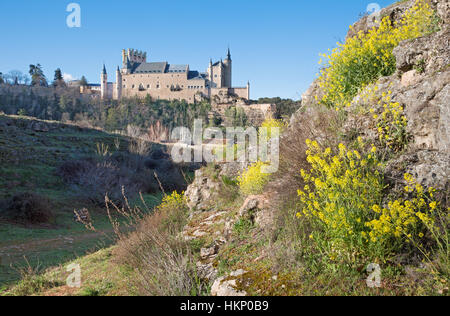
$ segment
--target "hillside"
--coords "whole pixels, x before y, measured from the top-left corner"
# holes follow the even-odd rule
[[[132,201],[140,200],[136,194],[138,190],[142,192],[146,201],[150,206],[159,203],[161,196],[158,184],[153,175],[153,170],[160,174],[161,180],[169,187],[182,189],[185,184],[181,174],[161,170],[172,167],[161,154],[163,146],[152,144],[137,146],[140,142],[133,139],[96,130],[50,121],[46,121],[25,117],[0,115],[0,285],[4,285],[18,278],[20,274],[16,270],[27,265],[27,261],[32,267],[41,269],[58,264],[97,249],[110,245],[114,241],[111,237],[112,228],[104,208],[104,195],[107,191],[112,199],[121,195],[121,185],[127,186],[126,193]],[[87,208],[98,232],[89,231],[81,224],[74,221],[74,210],[79,210]],[[146,168],[145,163],[152,163],[155,170]],[[135,173],[140,170],[140,179]],[[109,232],[106,236],[101,231]],[[179,183],[174,187],[173,182]]]
[[[382,10],[377,21],[377,15],[366,16],[351,26],[346,39],[322,58],[323,69],[302,98],[301,106],[287,123],[268,118],[264,126],[281,127],[279,170],[273,174],[262,174],[263,161],[253,164],[236,163],[210,164],[195,171],[195,178],[183,194],[166,192],[160,205],[147,214],[150,207],[129,205],[117,207],[110,203],[111,211],[117,211],[127,219],[129,226],[114,225],[117,242],[113,247],[72,261],[81,265],[83,282],[80,288],[67,288],[65,267],[57,267],[38,275],[27,275],[15,286],[5,289],[4,295],[154,295],[211,296],[382,295],[449,295],[450,259],[449,243],[450,143],[449,117],[450,61],[450,3],[445,0],[410,0],[399,2]]]

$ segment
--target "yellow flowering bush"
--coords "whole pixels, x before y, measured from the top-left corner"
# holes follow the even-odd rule
[[[301,170],[301,174],[306,184],[303,190],[298,191],[304,209],[296,215],[300,218],[305,217],[313,222],[317,227],[322,229],[329,238],[336,244],[341,244],[348,248],[356,247],[361,248],[366,239],[368,228],[365,223],[373,219],[373,214],[367,211],[373,206],[374,201],[381,203],[383,186],[381,174],[377,170],[379,163],[377,159],[375,147],[369,154],[363,155],[359,151],[347,149],[346,145],[340,144],[338,151],[334,156],[330,147],[323,151],[316,141],[307,140],[307,159],[311,167],[311,172]],[[360,139],[358,144],[363,145]]]
[[[266,173],[263,173],[263,167],[270,165],[261,161],[257,161],[243,171],[241,175],[237,178],[241,193],[244,195],[250,195],[259,194],[263,192],[265,186],[268,182],[270,178],[270,174]],[[287,125],[284,121],[268,117],[264,121],[261,126],[263,128],[267,128],[267,133],[263,137],[265,136],[267,141],[282,134],[285,129]],[[279,135],[272,135],[272,128],[279,128]],[[258,132],[261,133],[261,130]]]
[[[380,143],[383,147],[387,147],[395,151],[401,151],[407,143],[408,139],[407,128],[408,121],[404,113],[404,108],[397,102],[393,102],[391,98],[392,91],[388,91],[387,93],[383,92],[382,99],[377,103],[380,107],[382,104],[382,110],[380,114],[375,107],[370,110],[376,123],[376,126]]]
[[[163,199],[162,202],[155,210],[154,217],[159,219],[160,223],[159,224],[161,231],[174,232],[178,232],[182,230],[186,223],[188,209],[185,197],[183,192],[180,194],[175,191],[170,195],[166,195]]]
[[[435,24],[435,13],[425,0],[417,0],[414,6],[406,11],[400,20],[393,24],[388,16],[382,19],[378,27],[374,27],[365,34],[362,30],[355,36],[346,40],[345,44],[337,43],[338,47],[332,50],[329,55],[323,54],[319,63],[324,65],[319,77],[319,86],[326,92],[319,102],[328,106],[340,109],[346,106],[350,106],[352,98],[358,93],[360,89],[381,77],[390,75],[394,73],[396,61],[392,51],[401,41],[422,36],[432,31]]]
[[[365,224],[371,229],[369,236],[371,242],[390,242],[394,239],[401,243],[406,240],[409,241],[415,238],[424,238],[425,228],[432,232],[436,230],[435,226],[436,212],[438,204],[433,198],[435,190],[431,187],[425,192],[424,188],[409,174],[405,174],[405,179],[408,184],[404,187],[406,192],[410,194],[413,198],[406,200],[401,200],[389,201],[387,207],[382,208],[378,205],[372,206],[372,211],[377,214],[377,218]]]
[[[437,203],[432,197],[435,191],[432,187],[426,191],[408,173],[404,176],[408,184],[404,191],[411,197],[404,200],[400,199],[386,202],[387,206],[382,208],[384,187],[383,177],[379,170],[380,164],[377,158],[377,149],[373,146],[366,155],[356,150],[351,150],[341,143],[335,155],[331,148],[322,149],[316,141],[307,140],[307,160],[311,167],[310,171],[301,170],[301,175],[305,182],[305,187],[298,192],[303,208],[297,215],[298,219],[304,217],[312,223],[315,230],[322,231],[333,250],[332,259],[336,259],[336,247],[340,247],[341,253],[357,253],[382,258],[403,245],[405,241],[424,237],[427,231],[432,233],[437,231],[435,226]],[[364,145],[360,137],[356,146],[359,150],[363,151]],[[314,232],[310,238],[315,238]]]
[[[184,192],[181,194],[175,191],[170,195],[167,195],[163,198],[161,204],[156,208],[161,211],[162,211],[166,209],[181,209],[186,207],[186,202],[184,194]]]
[[[259,194],[263,192],[264,187],[270,179],[270,174],[263,173],[261,169],[266,164],[262,162],[258,161],[245,170],[238,178],[238,182],[240,189],[241,193],[245,195],[250,195]]]
[[[267,117],[261,125],[262,128],[267,128],[267,140],[270,140],[272,136],[271,133],[271,129],[274,128],[279,128],[279,134],[281,135],[285,129],[286,129],[287,125],[283,120],[276,119],[269,117],[268,119]]]

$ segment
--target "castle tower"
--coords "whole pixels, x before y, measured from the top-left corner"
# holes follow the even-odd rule
[[[119,100],[120,100],[122,95],[122,75],[119,67],[118,65],[116,72],[116,87],[115,85],[116,91],[115,90],[116,99]]]
[[[224,87],[232,88],[232,62],[230,50],[228,47],[227,57],[224,62]]]
[[[208,71],[210,83],[211,82],[212,84],[213,80],[213,64],[212,59],[210,59]]]
[[[103,65],[103,70],[101,76],[101,97],[102,99],[106,99],[108,96],[108,88],[107,73],[105,65]]]
[[[247,100],[250,100],[250,83],[248,80],[247,85]]]

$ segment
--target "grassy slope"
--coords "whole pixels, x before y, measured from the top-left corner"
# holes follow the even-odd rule
[[[80,257],[65,264],[50,268],[44,273],[40,275],[34,274],[28,275],[16,284],[13,288],[0,290],[0,296],[30,295],[51,296],[113,296],[128,295],[132,294],[133,290],[125,280],[133,273],[123,267],[117,265],[111,260],[114,247],[106,248],[85,256]],[[80,267],[82,284],[80,288],[67,286],[67,280],[71,272],[66,271],[68,264],[78,264]]]
[[[36,132],[28,128],[31,121],[38,121],[34,119],[0,115],[0,200],[6,200],[18,193],[25,192],[35,192],[50,199],[57,221],[50,227],[39,226],[27,227],[0,221],[0,287],[15,280],[20,276],[14,268],[20,267],[25,264],[24,255],[33,267],[39,266],[43,268],[56,265],[88,252],[110,245],[112,240],[100,234],[87,231],[83,226],[73,221],[73,209],[85,207],[85,203],[77,200],[76,194],[61,179],[56,173],[58,166],[65,161],[86,157],[93,157],[96,153],[97,144],[106,144],[113,149],[116,139],[120,139],[120,150],[126,149],[128,144],[126,139],[100,131],[62,124],[54,122],[44,122],[49,126],[53,127],[47,132]],[[97,229],[108,232],[112,229],[103,211],[99,209],[90,208],[94,223]],[[158,203],[159,197],[148,196],[149,204]],[[4,128],[4,122],[9,122],[11,126]]]

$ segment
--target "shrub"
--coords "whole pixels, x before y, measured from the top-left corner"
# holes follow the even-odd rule
[[[266,187],[268,191],[277,192],[273,196],[282,204],[296,196],[297,188],[303,186],[304,182],[299,173],[299,169],[310,169],[306,159],[306,149],[307,151],[306,139],[320,139],[321,143],[333,147],[337,142],[337,130],[339,130],[342,124],[339,118],[343,114],[323,106],[319,105],[302,108],[302,113],[298,113],[293,117],[295,122],[286,129],[280,140],[280,163],[278,172],[274,174]]]
[[[270,118],[266,118],[264,122],[261,125],[262,128],[267,128],[267,140],[270,140],[272,136],[271,133],[271,129],[274,128],[279,128],[279,134],[281,135],[285,130],[287,126],[287,124],[282,120],[272,118],[268,117]]]
[[[431,238],[438,247],[440,252],[447,254],[447,263],[449,253],[448,244],[449,240],[448,237],[447,222],[448,220],[440,209],[439,204],[434,198],[435,189],[431,187],[426,191],[410,174],[405,174],[404,177],[407,184],[403,189],[411,198],[403,200],[401,199],[387,202],[387,206],[383,208],[378,205],[373,205],[372,210],[377,216],[377,218],[364,224],[371,229],[368,237],[373,244],[378,242],[388,244],[396,243],[399,247],[406,242],[411,243],[418,248],[427,259],[430,259],[424,247],[423,242],[425,237]]]
[[[261,168],[266,164],[260,161],[253,164],[248,168],[238,177],[238,181],[241,193],[245,195],[252,195],[261,194],[263,191],[265,186],[268,182],[270,178],[270,174],[266,174],[262,172]]]
[[[407,126],[408,122],[406,117],[404,114],[404,108],[397,102],[392,102],[391,97],[392,92],[388,91],[387,93],[383,92],[382,94],[382,98],[378,103],[378,105],[382,105],[383,109],[381,113],[378,113],[374,107],[370,111],[373,115],[373,119],[375,120],[380,144],[385,148],[391,149],[395,151],[400,151],[407,146],[408,140]]]
[[[325,93],[323,97],[319,102],[338,109],[349,106],[352,99],[359,91],[363,87],[373,82],[382,76],[387,76],[393,74],[396,68],[396,61],[392,51],[401,41],[419,37],[435,30],[435,13],[424,0],[417,0],[414,6],[405,12],[400,21],[392,23],[389,16],[383,18],[378,27],[374,27],[367,33],[361,31],[355,36],[346,40],[345,44],[338,43],[338,47],[332,50],[330,55],[322,54],[326,61],[319,77],[319,84]],[[322,58],[319,63],[322,64]]]
[[[263,192],[265,185],[269,182],[270,178],[270,174],[263,172],[263,167],[268,166],[268,163],[257,161],[250,166],[245,170],[242,173],[238,178],[238,182],[241,193],[245,195],[259,194]],[[270,118],[266,118],[266,120],[262,123],[261,127],[267,129],[265,136],[267,141],[269,141],[274,137],[277,135],[272,135],[272,128],[279,128],[279,136],[284,131],[286,127],[286,123],[281,120]],[[259,132],[261,133],[261,129]]]
[[[188,216],[188,209],[183,194],[174,193],[164,198],[160,206],[156,207],[153,214],[146,215],[141,209],[126,207],[120,209],[109,201],[108,208],[109,215],[111,206],[121,214],[125,214],[130,223],[136,224],[136,231],[129,233],[127,229],[124,233],[120,232],[116,223],[115,230],[119,240],[115,251],[115,255],[118,261],[131,267],[135,270],[137,276],[132,276],[129,281],[139,295],[164,296],[179,296],[202,295],[206,293],[206,288],[202,281],[198,278],[194,258],[188,243],[181,238],[180,234],[186,224]]]
[[[34,193],[22,193],[15,196],[8,202],[5,210],[2,216],[7,219],[12,221],[17,222],[24,224],[37,224],[50,223],[54,220],[54,215],[51,209],[50,201],[48,199]]]
[[[307,185],[298,192],[304,209],[296,215],[300,218],[304,217],[312,223],[315,230],[310,237],[320,245],[331,260],[335,260],[363,255],[365,257],[383,259],[392,253],[400,250],[405,244],[424,237],[426,232],[436,232],[435,223],[437,219],[435,212],[438,203],[432,198],[434,190],[430,187],[428,196],[424,193],[424,188],[415,182],[410,175],[404,175],[409,184],[405,189],[410,198],[384,201],[387,207],[383,207],[383,192],[384,186],[383,177],[379,170],[380,164],[376,156],[377,148],[373,147],[368,154],[362,154],[356,150],[350,150],[340,143],[338,153],[333,156],[331,148],[322,150],[316,141],[308,141],[307,161],[311,164],[311,172],[302,169],[301,173]],[[363,150],[364,145],[359,138],[358,147]]]
[[[378,161],[373,153],[363,157],[358,151],[350,151],[341,143],[338,154],[332,156],[332,148],[322,150],[316,141],[307,140],[308,149],[307,154],[307,160],[311,167],[311,173],[301,169],[301,174],[306,184],[304,188],[298,192],[304,207],[302,213],[298,213],[298,217],[305,216],[313,222],[315,227],[326,235],[332,241],[328,250],[331,258],[335,259],[336,253],[343,248],[347,250],[354,248],[360,249],[364,248],[366,229],[365,222],[372,219],[368,210],[376,203],[381,203],[382,193],[383,188],[381,175],[377,170]]]
[[[62,283],[56,280],[47,279],[43,272],[39,267],[33,268],[29,263],[27,259],[25,258],[27,266],[18,268],[17,270],[21,277],[21,279],[11,290],[8,295],[19,296],[25,296],[38,295],[44,291],[53,288],[64,285]]]

